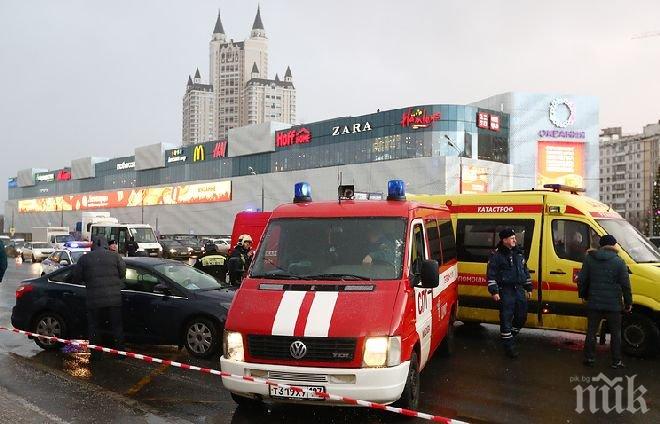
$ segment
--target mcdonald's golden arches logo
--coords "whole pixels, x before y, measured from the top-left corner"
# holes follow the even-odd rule
[[[205,159],[205,155],[204,146],[200,144],[201,145],[197,145],[194,149],[193,156],[193,162],[202,161],[206,160]]]

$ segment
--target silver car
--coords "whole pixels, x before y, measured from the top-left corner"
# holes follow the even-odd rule
[[[50,243],[42,242],[29,242],[31,243],[26,243],[22,250],[21,255],[21,259],[24,261],[29,260],[33,262],[39,262],[47,258],[54,252],[54,248]]]

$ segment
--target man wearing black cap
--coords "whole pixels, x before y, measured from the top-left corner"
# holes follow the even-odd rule
[[[621,338],[622,308],[628,314],[632,308],[632,297],[628,269],[624,261],[618,255],[617,241],[613,235],[605,235],[600,238],[600,249],[589,251],[578,276],[578,296],[586,301],[587,307],[588,326],[584,346],[584,364],[592,367],[595,363],[596,334],[601,320],[606,319],[611,335],[611,341],[610,345],[612,360],[611,367],[615,369],[624,368],[621,358]]]
[[[513,358],[518,356],[514,343],[514,338],[525,324],[527,315],[527,301],[531,296],[533,287],[526,261],[522,251],[517,245],[515,230],[508,228],[499,232],[500,241],[490,258],[487,267],[488,289],[494,300],[499,303],[500,311],[500,335],[506,355]]]

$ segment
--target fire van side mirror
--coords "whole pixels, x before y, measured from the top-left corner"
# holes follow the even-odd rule
[[[439,266],[437,260],[425,260],[422,262],[421,277],[421,285],[423,288],[427,288],[431,289],[439,286]]]

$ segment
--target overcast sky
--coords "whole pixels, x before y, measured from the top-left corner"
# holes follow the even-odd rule
[[[660,120],[660,36],[632,40],[636,34],[660,30],[660,0],[535,0],[430,0],[424,1],[374,0],[347,1],[261,0],[262,17],[269,42],[270,78],[290,65],[297,90],[297,116],[301,123],[423,103],[468,103],[505,91],[558,92],[595,95],[600,98],[600,126],[624,126],[624,132],[640,132],[644,124]],[[158,142],[181,143],[181,101],[188,75],[198,66],[204,80],[208,80],[208,45],[219,7],[227,36],[241,41],[249,35],[257,5],[257,1],[197,0],[115,0],[111,1],[71,0],[0,0],[0,211],[7,196],[6,179],[29,167],[54,169],[69,166],[72,159],[88,156],[113,157],[132,155],[135,147]]]

